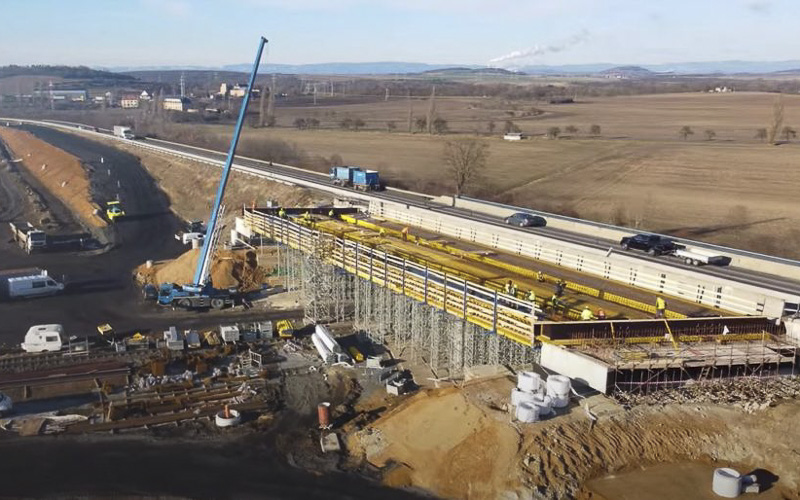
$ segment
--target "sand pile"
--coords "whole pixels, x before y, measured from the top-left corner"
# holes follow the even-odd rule
[[[1,128],[0,135],[14,156],[22,159],[22,165],[33,176],[51,193],[62,201],[82,221],[95,227],[105,227],[107,224],[104,219],[94,214],[95,208],[91,196],[89,174],[79,159],[35,137],[27,132],[10,128]]]
[[[240,251],[223,250],[215,253],[211,266],[211,277],[213,285],[218,288],[236,287],[243,291],[248,291],[260,288],[266,281],[269,270],[259,263],[259,255],[252,250]],[[142,282],[155,284],[166,283],[176,283],[183,284],[192,283],[199,256],[200,249],[193,249],[183,254],[175,260],[155,263],[153,267],[148,269],[145,264],[137,267],[137,275]]]

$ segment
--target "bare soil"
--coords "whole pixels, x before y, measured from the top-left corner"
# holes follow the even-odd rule
[[[627,411],[599,395],[584,402],[599,419],[592,427],[582,407],[576,407],[550,420],[532,424],[515,423],[506,411],[513,382],[507,377],[473,381],[462,388],[430,389],[410,397],[397,407],[385,413],[369,427],[352,435],[348,443],[351,452],[378,466],[388,466],[385,483],[398,487],[418,487],[447,498],[475,498],[524,497],[534,491],[540,498],[603,498],[600,491],[613,492],[613,488],[594,487],[591,479],[632,471],[658,464],[699,464],[704,472],[687,476],[685,488],[710,489],[711,475],[703,473],[710,467],[732,466],[744,473],[759,469],[779,477],[772,487],[778,498],[800,498],[800,434],[791,417],[800,407],[796,400],[750,414],[732,407],[705,405],[670,405],[659,407],[637,407]],[[657,482],[631,481],[637,485],[637,498],[663,498]],[[612,496],[606,498],[618,500],[629,497]]]
[[[244,250],[229,251],[221,250],[215,253],[211,266],[211,276],[213,285],[220,288],[236,287],[242,291],[248,291],[260,288],[262,284],[267,282],[267,276],[276,262],[276,256],[273,250],[260,251]],[[193,277],[201,249],[194,249],[186,252],[176,259],[170,261],[156,262],[149,269],[145,263],[137,268],[136,273],[140,282],[153,284],[166,283],[192,283]]]
[[[99,208],[93,203],[89,173],[80,159],[37,138],[30,133],[22,130],[2,127],[0,131],[0,136],[14,156],[23,160],[20,164],[51,193],[59,198],[83,223],[96,228],[104,228],[108,223],[94,212]]]

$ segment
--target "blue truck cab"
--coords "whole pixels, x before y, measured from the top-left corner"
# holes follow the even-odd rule
[[[373,190],[380,190],[380,181],[379,172],[374,170],[364,170],[358,169],[353,174],[352,185],[358,190],[364,191]]]

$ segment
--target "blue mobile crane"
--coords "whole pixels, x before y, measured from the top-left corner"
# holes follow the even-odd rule
[[[212,308],[219,309],[233,305],[236,291],[230,289],[226,290],[214,288],[210,276],[210,266],[215,245],[219,235],[219,219],[225,207],[221,204],[233,162],[242,127],[257,73],[264,47],[268,41],[261,36],[248,85],[242,104],[233,136],[216,195],[216,199],[211,211],[205,239],[197,265],[192,284],[181,285],[173,283],[166,283],[159,286],[157,297],[157,302],[162,305],[171,306],[176,306],[188,309]]]

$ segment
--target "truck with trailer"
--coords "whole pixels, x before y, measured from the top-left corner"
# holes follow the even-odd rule
[[[0,296],[9,299],[31,298],[58,294],[64,290],[64,284],[50,277],[47,271],[37,268],[32,268],[28,269],[21,269],[0,271]]]
[[[47,237],[44,231],[36,229],[33,225],[28,222],[10,222],[9,224],[15,241],[29,254],[38,251],[45,249],[47,246]]]
[[[331,168],[329,173],[331,182],[335,185],[346,187],[351,187],[361,191],[377,191],[382,189],[382,184],[380,178],[379,172],[374,170],[366,170],[359,167],[349,166],[335,166]]]
[[[120,138],[132,140],[135,139],[135,135],[133,129],[129,127],[125,126],[113,126],[113,135]]]

